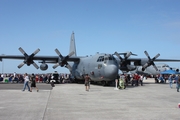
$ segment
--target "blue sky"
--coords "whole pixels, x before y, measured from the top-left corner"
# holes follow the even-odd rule
[[[36,55],[56,55],[54,49],[58,48],[63,55],[67,55],[69,52],[70,37],[73,30],[75,33],[76,46],[77,56],[93,55],[97,52],[109,53],[131,51],[139,55],[134,57],[146,57],[143,50],[147,50],[151,57],[153,57],[158,53],[162,54],[159,58],[176,59],[180,59],[179,47],[180,47],[180,0],[0,0],[0,45],[1,43],[0,54],[13,55],[22,55],[18,49],[21,46],[29,55],[39,47],[41,51]],[[22,73],[26,72],[31,73],[39,73],[54,72],[51,63],[47,71],[36,70],[33,66],[27,67],[26,65],[19,69],[17,67],[23,60],[4,60],[0,65],[0,72],[13,72]],[[65,68],[58,67],[54,70],[64,73],[69,71]],[[168,62],[166,63],[173,67],[179,67],[180,63],[172,63]],[[4,66],[2,70],[2,65]]]

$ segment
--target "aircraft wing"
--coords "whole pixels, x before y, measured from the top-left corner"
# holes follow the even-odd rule
[[[156,59],[152,61],[157,62],[180,62],[180,58],[179,60],[177,59]],[[128,58],[127,61],[132,62],[139,62],[143,61],[147,62],[149,60],[146,58]]]
[[[54,69],[59,66],[63,67],[64,66],[68,68],[70,70],[72,69],[70,65],[69,66],[68,61],[71,62],[75,62],[79,61],[81,57],[75,56],[72,57],[62,56],[62,60],[59,56],[32,56],[34,57],[30,56],[14,55],[1,55],[0,57],[0,61],[2,61],[2,59],[9,59],[24,60],[21,64],[18,65],[18,68],[21,68],[24,64],[28,64],[26,65],[29,66],[32,64],[37,70],[39,67],[34,61],[35,60],[40,61],[38,62],[42,64],[40,66],[41,70],[45,70],[48,68],[47,65],[48,67],[47,63],[51,63],[56,65],[53,66]]]
[[[59,57],[57,56],[35,56],[31,59],[39,61],[44,61],[46,63],[57,63],[59,59]],[[22,60],[26,59],[25,56],[19,55],[0,55],[0,60],[5,59],[11,59]],[[80,61],[78,60],[82,57],[75,56],[77,57],[70,57],[66,60],[72,62]],[[63,57],[65,57],[64,55]]]
[[[155,56],[152,58],[150,57],[147,51],[144,51],[144,52],[147,57],[148,58],[129,58],[132,53],[130,52],[125,55],[123,59],[119,54],[120,53],[115,52],[114,55],[115,55],[119,58],[120,62],[119,61],[120,66],[122,66],[124,67],[119,68],[121,69],[125,69],[124,68],[127,70],[127,68],[129,69],[128,70],[132,70],[131,71],[135,69],[135,68],[134,66],[139,66],[143,66],[142,67],[143,72],[148,66],[152,65],[156,70],[156,71],[158,70],[155,64],[153,63],[156,62],[180,62],[180,60],[174,59],[157,59],[160,55],[159,53]],[[130,67],[130,63],[133,62],[135,63],[133,64],[135,65],[133,66],[132,65]],[[130,68],[126,67],[129,66],[129,67]],[[124,65],[125,66],[126,66],[125,68]]]
[[[43,64],[40,66],[43,70],[46,70],[47,68],[47,64],[45,63],[55,63],[55,65],[53,67],[54,69],[59,66],[63,67],[64,66],[69,67],[67,68],[71,69],[71,67],[68,63],[68,61],[73,62],[79,61],[80,57],[76,56],[72,56],[74,53],[74,51],[73,51],[66,56],[62,56],[59,50],[57,49],[55,49],[55,51],[57,54],[57,56],[34,56],[41,50],[39,49],[35,50],[31,55],[28,55],[21,47],[19,48],[20,52],[24,55],[0,55],[0,61],[2,61],[2,59],[11,59],[24,60],[20,65],[19,63],[18,68],[20,68],[25,64],[27,64],[27,66],[30,66],[32,63],[34,67],[38,69],[39,67],[34,61],[35,60],[40,61],[38,62]]]
[[[158,70],[154,62],[180,62],[180,60],[176,59],[155,59],[141,58],[128,58],[127,61],[129,63],[134,62],[134,65],[137,66],[142,66],[142,70],[144,71],[148,66],[152,65],[155,69],[157,72]]]

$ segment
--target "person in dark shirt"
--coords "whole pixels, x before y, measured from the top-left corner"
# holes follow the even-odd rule
[[[177,85],[177,92],[179,92],[180,84],[180,76],[178,76]]]
[[[31,79],[31,85],[30,90],[32,93],[32,89],[33,87],[36,88],[37,92],[40,90],[36,87],[36,81],[35,76],[36,75],[32,74]]]
[[[86,74],[85,77],[85,87],[86,91],[89,91],[89,85],[90,87],[89,81],[90,83],[90,78],[88,74]]]

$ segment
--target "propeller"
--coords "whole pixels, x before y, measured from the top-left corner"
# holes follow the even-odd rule
[[[145,54],[148,58],[149,59],[147,63],[142,66],[142,70],[144,71],[148,66],[152,65],[155,69],[157,72],[158,70],[155,64],[154,63],[155,59],[156,59],[161,55],[159,53],[154,57],[151,59],[147,51],[144,51]]]
[[[37,70],[39,67],[33,60],[33,57],[41,50],[39,48],[33,52],[30,56],[20,47],[19,50],[25,57],[24,61],[20,64],[18,66],[19,70],[24,64],[27,64],[29,67],[32,63],[33,65]]]
[[[128,54],[129,53],[132,55],[136,56],[138,55],[128,51],[124,53],[117,53],[120,55],[124,55],[124,56]]]
[[[137,55],[132,53],[133,52],[120,53],[115,52],[114,54],[121,60],[120,63],[120,65],[125,64],[126,64],[127,59],[132,55]],[[123,58],[119,55],[123,54],[124,56],[124,58]]]
[[[53,66],[54,69],[58,67],[59,66],[63,67],[65,65],[66,65],[65,68],[66,67],[70,70],[72,70],[72,68],[68,63],[67,61],[69,57],[71,57],[74,53],[74,51],[73,51],[70,53],[65,57],[63,57],[58,49],[55,49],[55,51],[58,55],[59,56],[59,60],[58,63]]]

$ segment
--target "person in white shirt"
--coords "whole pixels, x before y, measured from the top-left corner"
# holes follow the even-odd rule
[[[31,92],[29,85],[29,77],[27,73],[25,73],[24,78],[24,86],[22,91],[25,91],[27,85],[28,88],[28,91]]]
[[[141,86],[143,86],[143,81],[145,76],[144,75],[140,75],[140,81],[139,79]]]

